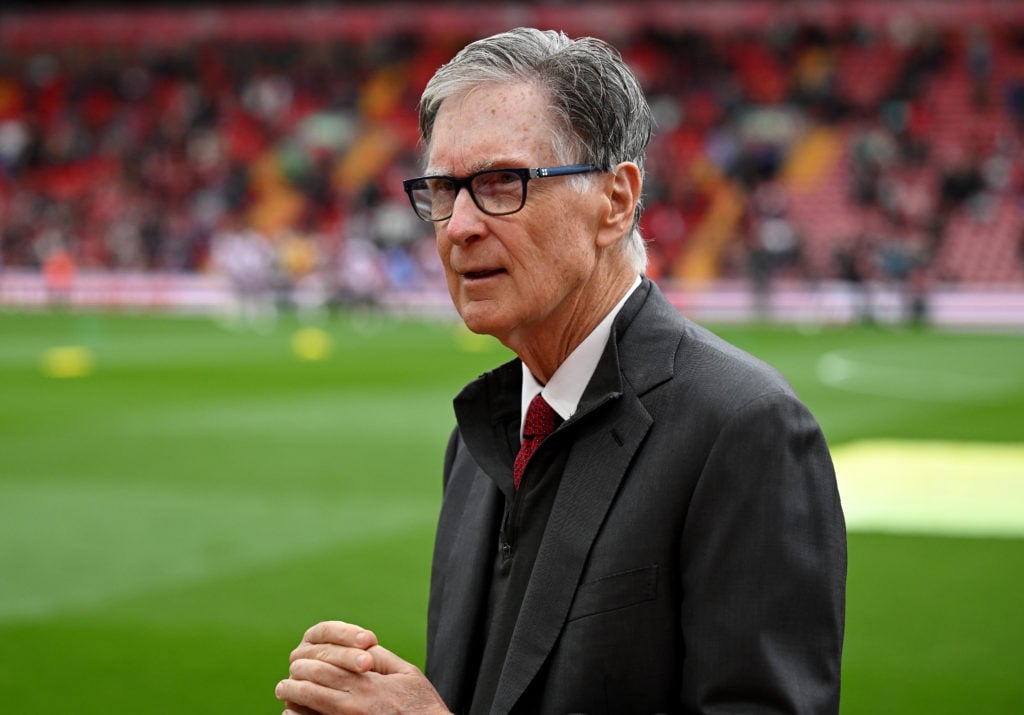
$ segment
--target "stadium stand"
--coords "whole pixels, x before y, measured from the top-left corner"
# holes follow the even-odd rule
[[[366,300],[378,291],[440,284],[428,227],[414,219],[399,182],[417,171],[416,97],[433,70],[469,37],[523,22],[563,28],[572,34],[606,34],[622,49],[648,89],[659,124],[649,158],[644,230],[651,243],[651,273],[667,284],[698,285],[712,281],[752,279],[760,291],[779,281],[882,281],[924,290],[937,285],[1019,286],[1024,280],[1024,7],[1019,3],[784,3],[756,1],[728,3],[532,4],[521,5],[403,5],[400,19],[384,5],[165,9],[0,11],[0,268],[41,269],[52,254],[70,255],[80,270],[199,273],[225,270],[214,247],[249,230],[276,255],[270,287],[287,295]]]

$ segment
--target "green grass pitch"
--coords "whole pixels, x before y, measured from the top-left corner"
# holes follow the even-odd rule
[[[265,333],[231,331],[206,318],[117,315],[0,313],[0,712],[196,714],[281,712],[272,687],[287,672],[287,655],[308,625],[335,617],[374,628],[386,646],[422,664],[428,570],[443,448],[452,423],[451,398],[466,381],[510,356],[502,346],[446,323],[340,315],[307,332],[290,316]],[[843,713],[1013,713],[1024,703],[1024,608],[1024,542],[1020,532],[986,537],[852,529],[843,700]],[[1024,445],[1024,337],[1015,335],[851,328],[798,329],[729,326],[717,332],[782,369],[812,408],[836,450],[862,440],[908,440],[953,444]],[[962,479],[978,477],[967,462]],[[1024,481],[1024,463],[1011,470]]]

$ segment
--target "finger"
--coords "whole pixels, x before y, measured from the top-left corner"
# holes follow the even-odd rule
[[[278,699],[286,702],[289,711],[303,715],[318,715],[322,713],[339,713],[344,712],[343,705],[344,692],[337,691],[318,683],[304,680],[288,679],[279,682],[275,690],[275,694]]]
[[[338,621],[325,621],[315,625],[306,631],[303,638],[303,642],[310,643],[328,643],[365,649],[378,644],[376,635],[372,632],[357,625]]]
[[[302,643],[290,653],[290,664],[300,660],[318,660],[355,673],[362,673],[373,669],[374,661],[372,655],[365,650],[329,644],[322,644]]]
[[[286,708],[282,715],[322,715],[316,711],[294,703],[286,702],[285,705]]]
[[[310,681],[334,690],[345,691],[351,691],[357,686],[361,678],[366,678],[366,674],[354,672],[316,659],[300,659],[292,663],[289,668],[289,675],[292,680]]]
[[[274,693],[276,698],[283,701],[285,709],[281,715],[320,715],[320,713],[296,703],[287,700],[287,692],[288,688],[284,685],[286,681],[280,681],[275,687]]]
[[[391,674],[418,674],[422,672],[417,667],[406,661],[387,649],[379,645],[373,647],[368,650],[368,654],[372,657],[372,668],[375,672],[386,675]]]

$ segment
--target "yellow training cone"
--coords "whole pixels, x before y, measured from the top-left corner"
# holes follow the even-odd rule
[[[305,361],[322,361],[329,357],[332,351],[332,340],[329,334],[319,328],[311,327],[306,327],[295,332],[291,341],[291,348],[298,359]]]
[[[49,377],[61,379],[86,377],[93,372],[95,365],[95,359],[91,350],[82,346],[62,346],[49,349],[44,352],[41,366],[43,373]]]

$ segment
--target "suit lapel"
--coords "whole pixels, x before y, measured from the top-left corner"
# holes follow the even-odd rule
[[[509,647],[492,711],[502,713],[509,711],[538,672],[555,643],[565,622],[590,550],[632,458],[650,427],[651,417],[634,396],[594,417],[597,423],[588,425],[587,432],[573,445],[560,485]]]

